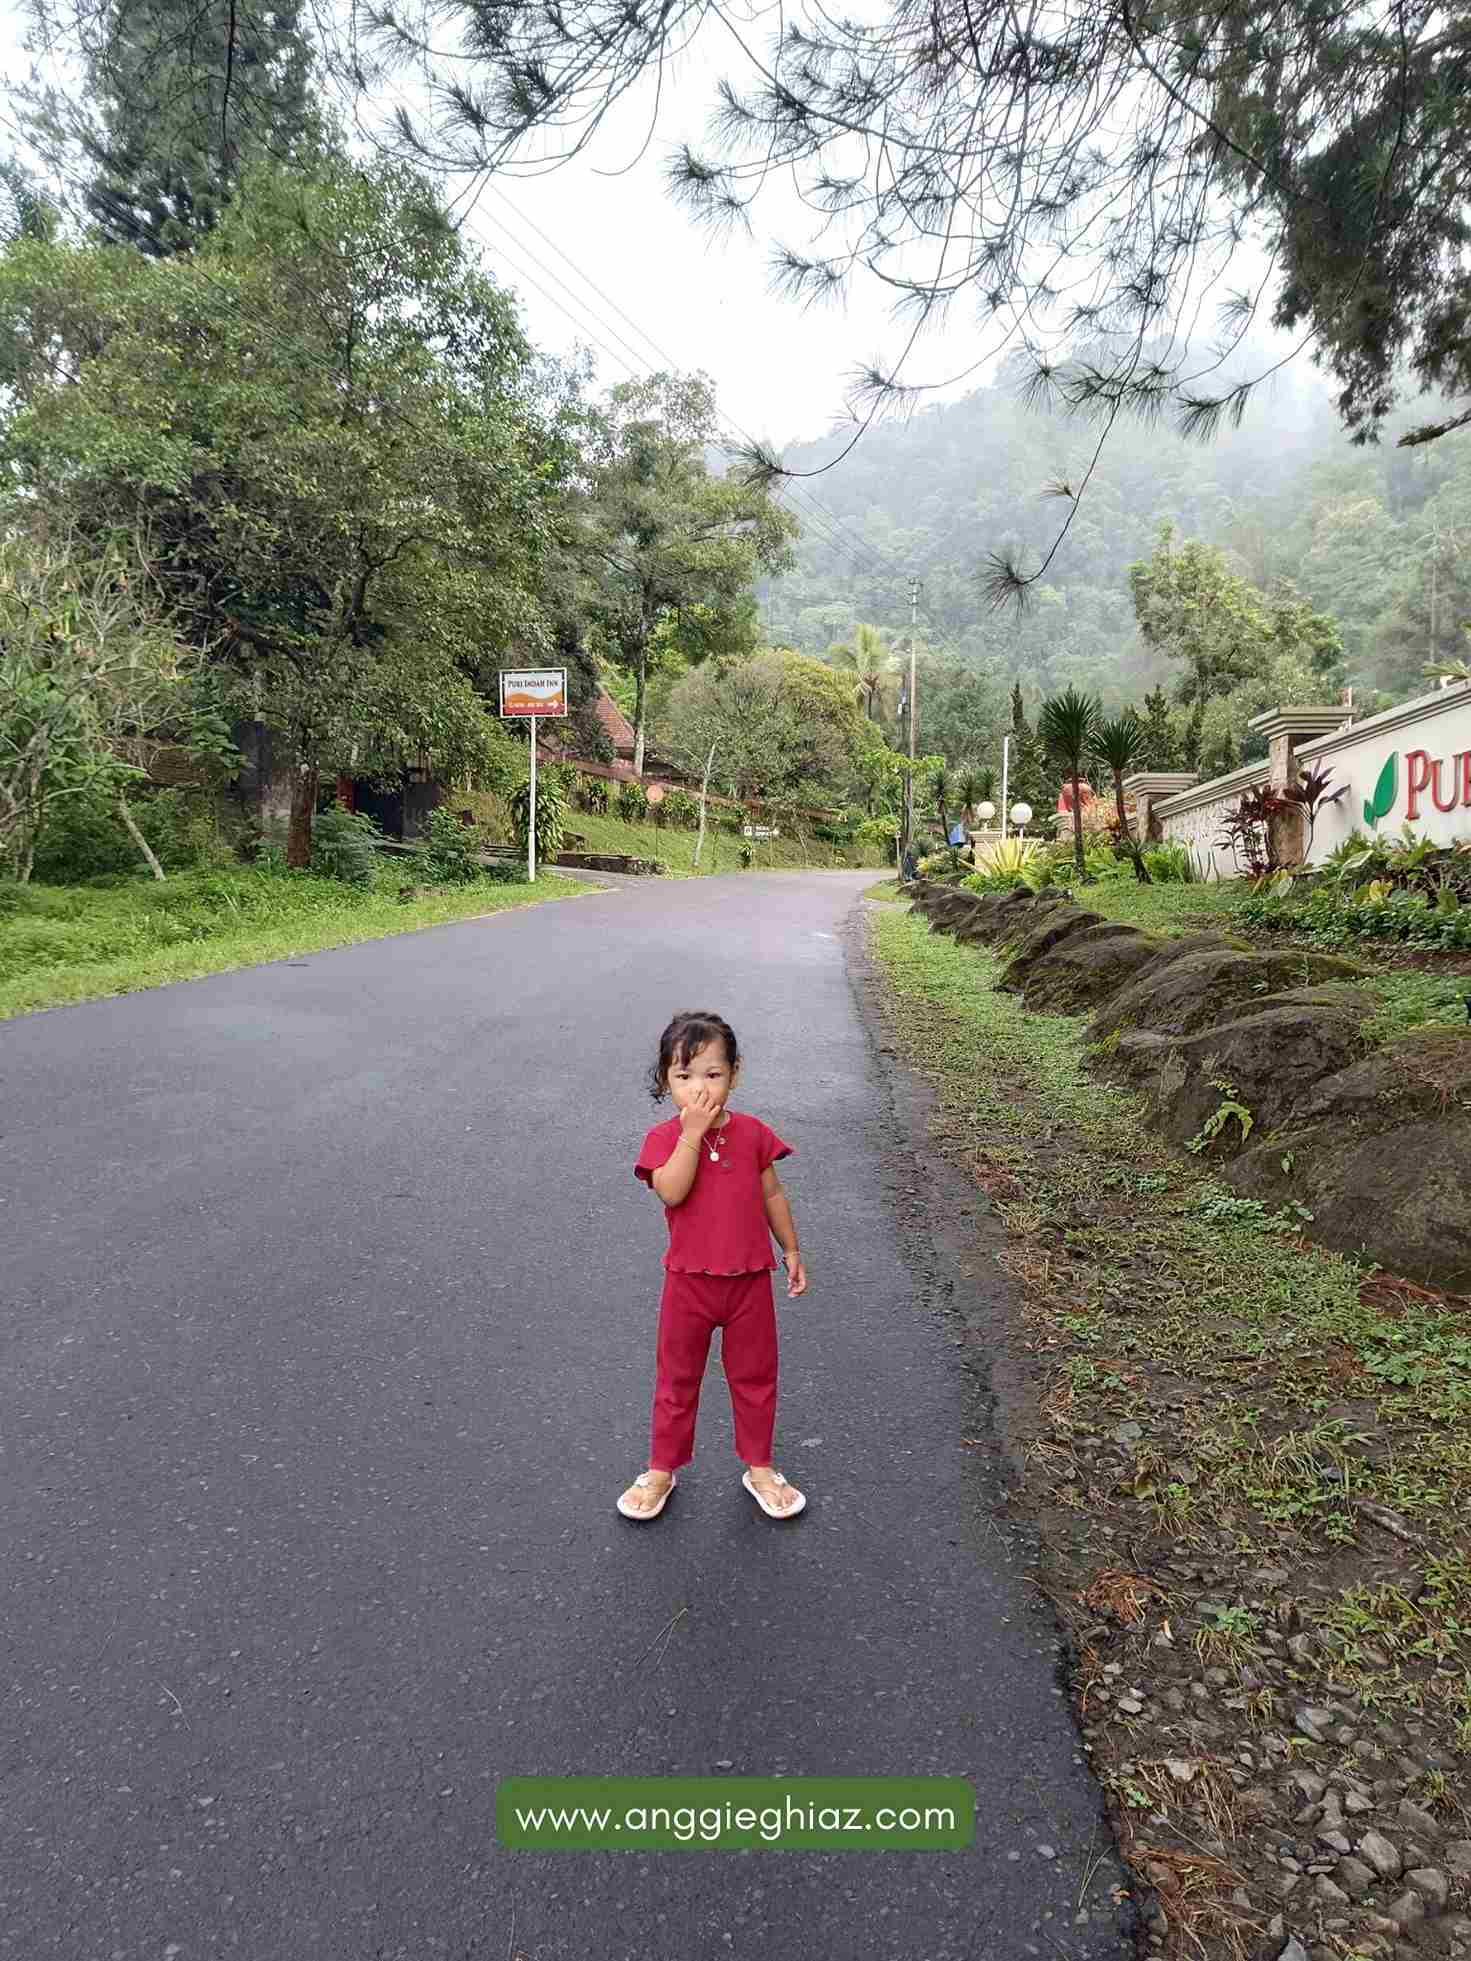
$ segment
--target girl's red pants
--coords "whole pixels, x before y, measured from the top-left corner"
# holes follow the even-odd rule
[[[721,1357],[731,1399],[736,1453],[747,1464],[764,1465],[771,1463],[778,1373],[777,1333],[771,1269],[728,1275],[666,1271],[659,1313],[651,1434],[650,1468],[673,1472],[691,1462],[699,1397],[713,1331],[722,1328]]]

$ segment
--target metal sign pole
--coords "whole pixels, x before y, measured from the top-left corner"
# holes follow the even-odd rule
[[[528,881],[534,884],[536,877],[537,751],[537,717],[533,714],[530,718],[530,772],[529,795],[528,858]]]

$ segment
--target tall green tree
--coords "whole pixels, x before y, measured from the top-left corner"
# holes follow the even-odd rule
[[[896,674],[896,659],[886,641],[882,630],[872,625],[860,623],[855,627],[852,642],[834,646],[828,654],[834,665],[850,668],[855,673],[868,719],[878,722],[884,694]]]
[[[1085,776],[1089,757],[1095,753],[1099,726],[1098,701],[1071,688],[1043,703],[1038,719],[1038,737],[1048,758],[1062,770],[1070,783],[1076,871],[1080,880],[1086,876],[1082,821],[1081,779]]]
[[[688,663],[749,650],[756,629],[752,585],[757,575],[787,566],[797,522],[767,492],[735,476],[715,477],[707,467],[706,452],[719,434],[712,389],[706,377],[661,374],[615,387],[587,432],[586,487],[572,503],[565,531],[565,553],[580,573],[580,602],[609,651],[634,676],[635,773],[643,773],[650,671],[659,645],[675,647]]]
[[[62,180],[81,180],[83,212],[105,238],[159,257],[190,250],[215,227],[251,166],[267,160],[288,168],[311,168],[331,144],[314,83],[313,60],[297,0],[266,6],[259,0],[103,0],[102,6],[69,6],[65,0],[33,0],[30,10],[46,45],[69,47],[78,58],[80,80],[75,92],[23,90],[29,136]]]
[[[1326,687],[1334,683],[1343,646],[1336,624],[1286,585],[1265,595],[1232,569],[1223,550],[1196,539],[1177,543],[1172,523],[1162,523],[1153,555],[1129,567],[1129,583],[1141,636],[1146,644],[1182,666],[1176,696],[1185,706],[1204,705],[1266,675],[1274,662],[1287,658],[1300,663]]]
[[[716,660],[688,672],[672,690],[663,734],[673,752],[690,767],[703,766],[712,742],[717,746],[711,779],[738,801],[846,802],[855,782],[861,780],[866,750],[874,738],[844,677],[821,661],[789,649],[769,649],[741,661]]]
[[[1145,732],[1145,745],[1141,761],[1143,766],[1155,771],[1175,771],[1181,767],[1179,741],[1166,691],[1162,684],[1144,696],[1142,720]]]
[[[61,512],[100,546],[145,526],[172,630],[209,654],[241,713],[264,721],[284,745],[292,773],[291,863],[307,863],[318,780],[328,770],[387,776],[419,761],[452,778],[498,768],[505,740],[486,702],[496,665],[546,644],[540,581],[570,453],[543,400],[545,385],[506,296],[472,265],[426,182],[397,165],[366,172],[333,166],[315,180],[264,165],[194,253],[156,260],[102,246],[21,241],[0,258],[0,315],[16,323],[3,376],[18,405],[0,432],[0,458],[25,498]]]
[[[1044,747],[1027,717],[1022,685],[1019,679],[1012,687],[1010,726],[1011,741],[1008,757],[1006,795],[1009,803],[1024,801],[1038,811],[1053,801],[1054,792],[1049,794]]]

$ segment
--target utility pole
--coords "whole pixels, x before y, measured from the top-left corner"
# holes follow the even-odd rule
[[[916,576],[910,575],[908,582],[911,617],[910,621],[909,678],[907,708],[908,720],[909,771],[906,779],[905,826],[906,848],[912,850],[914,842],[914,772],[916,753],[917,704],[916,699],[916,640],[917,606],[920,584]]]

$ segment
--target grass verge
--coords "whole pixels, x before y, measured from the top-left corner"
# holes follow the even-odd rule
[[[713,824],[707,828],[698,871],[692,867],[697,830],[628,822],[614,814],[601,814],[570,807],[566,813],[567,849],[632,856],[662,861],[669,876],[703,876],[742,870],[741,847],[749,841]],[[805,848],[796,836],[749,842],[754,870],[851,869],[872,866],[876,871],[892,861],[892,853],[870,850],[839,851],[811,838]],[[494,797],[471,795],[458,799],[495,830],[503,828],[502,807]]]
[[[1327,1954],[1399,1954],[1385,1930],[1402,1884],[1374,1882],[1359,1899],[1338,1883],[1344,1857],[1371,1825],[1447,1885],[1446,1914],[1471,1901],[1471,1830],[1464,1807],[1471,1714],[1471,1305],[1360,1267],[1301,1241],[1295,1218],[1233,1195],[1147,1133],[1132,1096],[1088,1078],[1081,1022],[1033,1013],[992,987],[1000,963],[930,931],[920,915],[884,908],[869,915],[898,1049],[935,1084],[938,1148],[985,1193],[1004,1224],[1035,1369],[1024,1473],[1015,1497],[1041,1535],[1043,1585],[1074,1636],[1072,1681],[1080,1721],[1127,1856],[1149,1894],[1153,1946],[1176,1956],[1246,1957],[1285,1928],[1323,1939]]]
[[[370,891],[315,877],[273,874],[247,869],[179,874],[163,882],[139,880],[103,891],[86,887],[0,886],[0,1018],[178,981],[599,889],[564,877],[540,876],[534,886],[489,883],[422,891],[405,902],[398,897],[403,873],[385,866]]]

